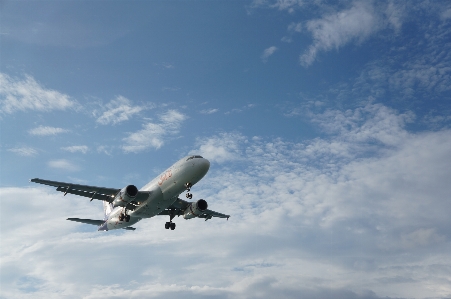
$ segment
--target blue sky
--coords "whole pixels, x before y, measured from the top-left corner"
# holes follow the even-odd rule
[[[451,162],[451,5],[446,1],[254,1],[5,1],[0,4],[0,162],[1,298],[173,298],[398,298],[451,298],[450,168]],[[30,184],[28,180],[35,177],[60,181],[119,188],[132,184],[141,187],[177,160],[195,152],[212,161],[209,173],[193,190],[194,198],[205,198],[213,210],[231,215],[229,221],[176,220],[176,231],[164,230],[164,216],[138,222],[136,231],[97,233],[93,227],[64,220],[69,217],[101,219],[102,204],[69,195],[65,197],[50,188]]]

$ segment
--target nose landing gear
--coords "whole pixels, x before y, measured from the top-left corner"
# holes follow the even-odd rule
[[[189,183],[185,183],[185,187],[187,192],[186,194],[186,198],[191,199],[192,199],[192,195],[193,194],[189,193],[192,186],[192,183],[188,182]]]

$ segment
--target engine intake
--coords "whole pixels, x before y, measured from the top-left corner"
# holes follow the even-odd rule
[[[118,193],[113,201],[113,205],[114,207],[119,206],[124,206],[124,207],[131,201],[135,198],[138,193],[138,190],[136,186],[132,185],[129,185],[125,187],[120,191]]]
[[[197,217],[201,215],[208,207],[208,205],[206,201],[202,199],[201,199],[196,202],[192,202],[187,208],[184,213],[183,217],[186,219],[189,219]]]

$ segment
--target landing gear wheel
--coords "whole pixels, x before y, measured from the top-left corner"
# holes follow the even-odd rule
[[[192,194],[191,193],[187,193],[186,196],[188,199],[192,199]]]
[[[124,219],[124,215],[122,214],[120,214],[118,218],[119,218],[119,221],[123,221]]]
[[[174,223],[170,223],[170,228],[171,230],[175,230],[176,224]]]
[[[125,215],[125,221],[128,222],[130,221],[130,215]]]
[[[170,222],[166,222],[165,225],[165,229],[169,229],[171,225],[171,223]]]

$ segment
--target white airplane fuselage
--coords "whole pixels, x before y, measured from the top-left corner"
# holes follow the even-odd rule
[[[135,210],[127,210],[126,212],[130,217],[129,221],[120,220],[120,216],[124,211],[124,207],[119,206],[113,207],[111,203],[104,202],[104,205],[108,205],[105,210],[107,218],[105,222],[98,230],[109,230],[125,228],[138,222],[143,218],[149,218],[157,215],[169,207],[177,200],[179,195],[185,191],[187,183],[194,185],[204,177],[208,171],[211,163],[206,159],[199,156],[187,156],[177,162],[139,190],[149,192],[149,197],[145,200],[139,203]]]

